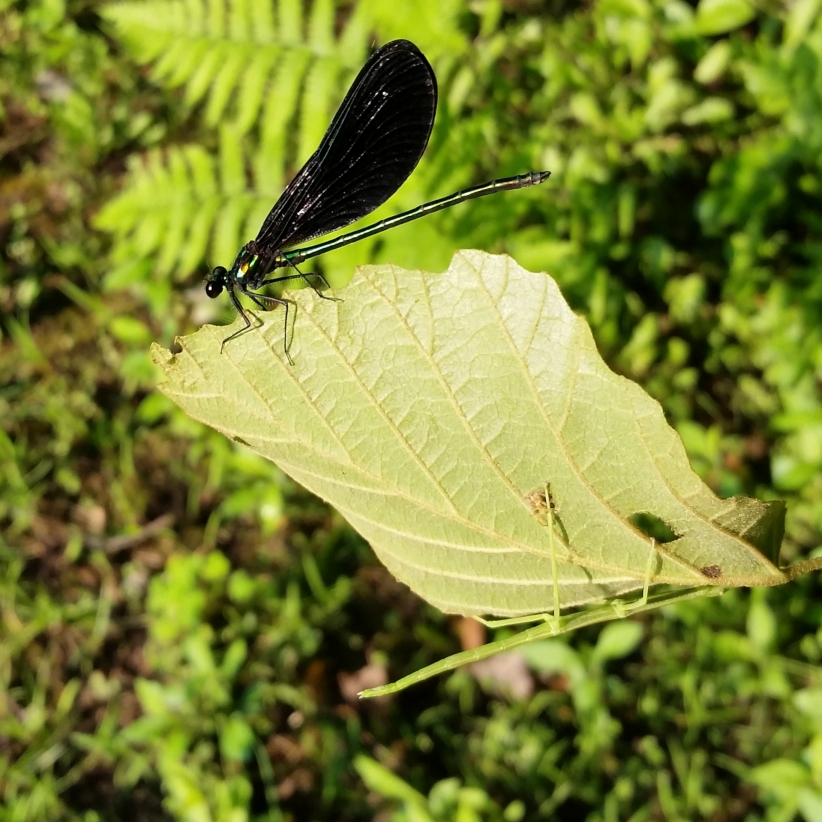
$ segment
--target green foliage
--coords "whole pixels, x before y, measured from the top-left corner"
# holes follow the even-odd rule
[[[258,735],[271,732],[265,716],[282,704],[313,712],[312,701],[288,685],[289,674],[271,669],[267,675],[257,662],[250,677],[245,665],[254,646],[267,648],[264,656],[303,657],[317,653],[318,633],[306,624],[313,618],[301,612],[304,603],[293,585],[284,590],[271,577],[252,580],[243,570],[232,571],[226,556],[215,551],[203,556],[171,556],[164,575],[153,580],[148,592],[147,611],[150,622],[146,656],[154,677],[136,679],[134,689],[144,715],[130,724],[124,733],[126,741],[145,754],[142,763],[156,763],[168,795],[164,803],[175,818],[196,820],[204,813],[216,819],[245,818],[252,791],[251,781],[239,768],[253,762],[259,747]],[[345,602],[350,587],[342,579],[328,597],[328,612],[308,606],[321,621]],[[216,632],[210,623],[221,613],[238,617],[237,606],[255,611],[257,619],[244,625],[242,619],[229,619],[230,628]],[[218,750],[224,772],[215,775],[210,763]],[[130,781],[145,775],[132,768],[129,774]]]
[[[381,797],[401,803],[403,807],[387,818],[394,822],[433,822],[455,820],[462,822],[480,822],[486,820],[497,822],[520,822],[524,817],[524,803],[516,799],[502,809],[487,792],[480,788],[463,786],[458,778],[444,779],[435,783],[426,798],[384,766],[368,757],[361,755],[355,759],[354,766],[368,788]]]
[[[721,496],[787,497],[786,562],[817,547],[822,523],[822,418],[818,379],[822,24],[818,0],[771,5],[733,0],[602,0],[588,4],[445,0],[271,3],[262,0],[100,5],[94,0],[3,0],[0,4],[0,605],[0,820],[231,819],[366,819],[426,813],[436,819],[471,813],[482,819],[818,819],[822,693],[819,586],[812,577],[769,591],[692,601],[635,621],[625,637],[591,630],[510,656],[491,674],[465,670],[380,703],[361,704],[350,695],[459,651],[458,623],[444,619],[398,586],[338,517],[240,447],[203,430],[156,393],[144,343],[198,327],[221,307],[201,301],[205,264],[227,264],[316,142],[372,44],[407,36],[430,56],[440,82],[439,116],[427,158],[379,217],[485,179],[534,168],[552,169],[548,186],[462,206],[320,261],[337,286],[363,261],[440,271],[460,246],[510,252],[530,271],[549,270],[576,311],[585,315],[608,366],[633,378],[662,403],[700,477]],[[355,768],[373,760],[424,799],[414,803]]]

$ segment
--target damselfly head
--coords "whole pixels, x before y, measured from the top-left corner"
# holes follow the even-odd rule
[[[220,266],[216,266],[212,271],[205,286],[206,294],[212,299],[218,297],[222,292],[227,283],[227,268]]]

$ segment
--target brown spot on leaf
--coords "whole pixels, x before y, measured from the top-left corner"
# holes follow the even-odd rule
[[[721,569],[718,565],[711,565],[700,568],[701,572],[706,578],[712,579],[716,579],[720,578],[722,574]]]
[[[526,504],[542,525],[547,525],[549,518],[549,512],[557,511],[558,507],[554,499],[550,489],[550,484],[547,483],[531,491],[523,497]]]

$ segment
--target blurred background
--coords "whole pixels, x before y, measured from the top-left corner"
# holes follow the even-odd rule
[[[363,703],[354,694],[480,641],[473,624],[440,615],[393,580],[339,515],[256,456],[188,419],[157,391],[148,346],[233,317],[228,300],[208,301],[202,288],[209,266],[230,264],[300,165],[316,147],[348,86],[374,46],[400,36],[414,41],[430,59],[441,85],[438,115],[430,146],[417,171],[375,219],[491,178],[545,168],[553,175],[542,187],[477,200],[325,256],[311,266],[340,287],[358,265],[376,260],[441,272],[459,247],[509,253],[528,269],[552,273],[575,310],[587,318],[606,362],[656,396],[684,441],[694,468],[716,493],[788,500],[785,564],[817,551],[822,523],[822,196],[822,3],[818,0],[602,0],[585,4],[531,0],[162,0],[113,4],[81,0],[0,0],[0,797],[0,820],[381,820],[385,822],[563,820],[822,820],[822,590],[816,574],[780,588],[729,593],[533,646],[496,668],[459,670],[387,699]]]

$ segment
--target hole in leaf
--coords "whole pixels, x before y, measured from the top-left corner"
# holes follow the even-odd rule
[[[680,537],[664,520],[653,514],[648,512],[640,512],[627,517],[629,521],[644,534],[659,544],[666,544],[674,541]]]

